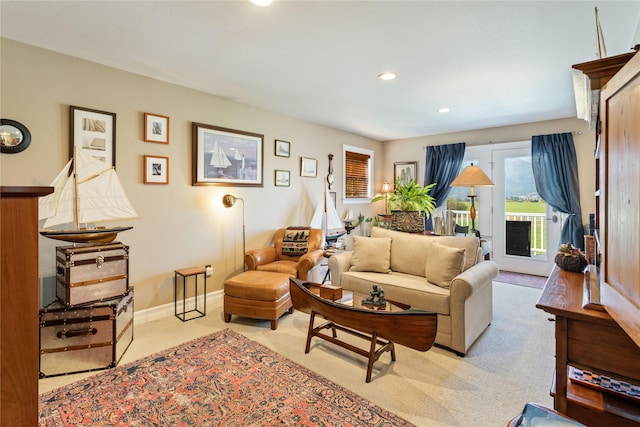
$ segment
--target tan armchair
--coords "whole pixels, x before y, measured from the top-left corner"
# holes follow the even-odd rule
[[[254,270],[280,273],[284,273],[303,280],[311,280],[309,276],[309,272],[320,265],[323,259],[323,231],[320,229],[308,229],[309,233],[306,243],[306,253],[297,255],[298,252],[292,247],[296,246],[292,239],[292,234],[297,232],[304,231],[303,228],[297,228],[292,227],[278,229],[274,236],[274,247],[251,250],[246,252],[245,257],[245,263],[247,267],[247,271]],[[305,244],[299,243],[298,249]],[[286,252],[289,252],[294,255],[287,255]]]

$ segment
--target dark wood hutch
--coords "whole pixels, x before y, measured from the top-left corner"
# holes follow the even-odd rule
[[[640,400],[575,378],[574,372],[585,371],[640,387],[640,91],[640,54],[630,53],[573,66],[588,75],[592,89],[599,89],[599,121],[596,127],[595,162],[596,171],[595,194],[596,199],[595,260],[586,274],[566,272],[554,267],[536,306],[555,316],[556,353],[556,367],[551,392],[556,410],[589,426],[640,426]]]

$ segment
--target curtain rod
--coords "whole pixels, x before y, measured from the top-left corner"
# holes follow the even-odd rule
[[[480,142],[468,144],[468,145],[473,146],[484,145],[497,144],[515,142],[525,141],[530,140],[533,136],[525,136],[527,137],[513,138],[506,138],[490,140],[486,142]],[[582,131],[571,131],[570,133],[573,135],[582,135]],[[429,146],[422,146],[423,149],[425,149]],[[560,133],[569,133],[567,132],[557,132]]]

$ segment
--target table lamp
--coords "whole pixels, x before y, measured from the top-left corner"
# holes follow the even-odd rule
[[[453,187],[470,187],[470,193],[468,196],[471,200],[470,215],[472,228],[470,229],[473,233],[478,234],[475,225],[476,212],[474,204],[474,200],[477,196],[475,193],[475,187],[494,186],[494,184],[491,180],[482,170],[479,166],[474,166],[472,162],[469,166],[465,167],[462,171],[454,180],[450,185]]]

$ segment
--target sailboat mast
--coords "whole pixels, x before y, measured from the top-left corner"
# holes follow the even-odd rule
[[[75,203],[75,216],[76,230],[80,230],[80,224],[79,220],[80,214],[80,209],[78,185],[78,176],[77,172],[78,158],[77,154],[78,148],[76,145],[74,148],[73,172],[74,176],[74,181]]]

